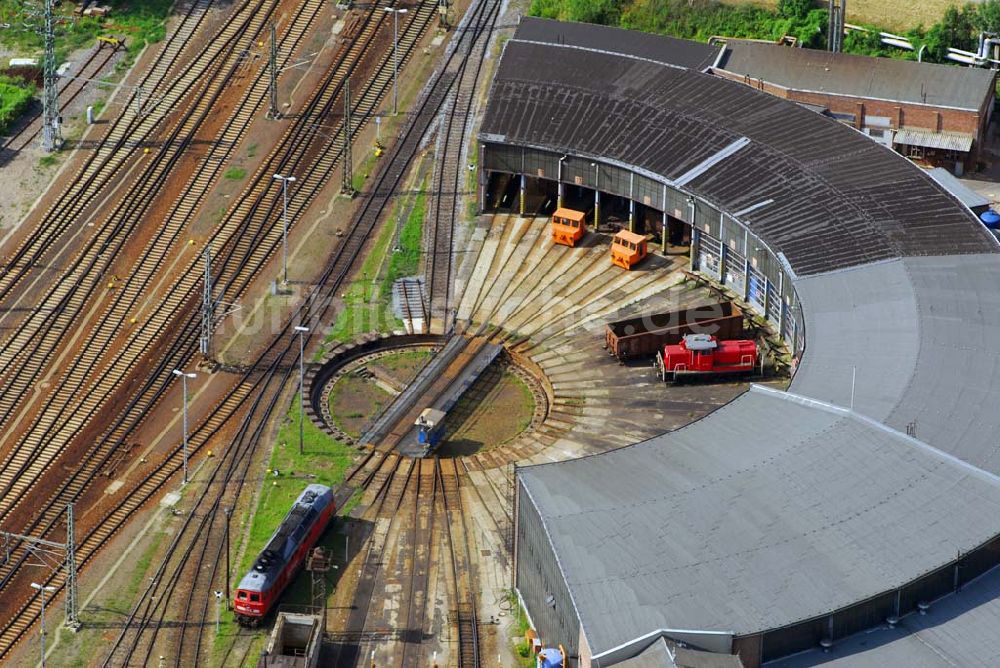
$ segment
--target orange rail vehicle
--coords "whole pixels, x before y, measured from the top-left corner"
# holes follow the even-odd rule
[[[628,270],[647,256],[647,240],[644,236],[624,230],[620,230],[613,239],[611,247],[611,260],[613,264]]]
[[[566,208],[558,208],[554,213],[551,220],[552,236],[554,243],[572,247],[586,234],[586,213]]]

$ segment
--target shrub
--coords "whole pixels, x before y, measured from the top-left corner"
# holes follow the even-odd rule
[[[0,79],[0,132],[6,132],[9,127],[27,108],[30,103],[34,93],[34,87],[26,84],[22,80],[3,76]]]

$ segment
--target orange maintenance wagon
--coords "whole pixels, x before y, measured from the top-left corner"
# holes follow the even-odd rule
[[[572,247],[586,234],[586,213],[566,208],[558,208],[554,213],[551,220],[552,236],[554,243]]]
[[[644,236],[621,229],[614,237],[611,246],[611,256],[612,264],[619,266],[627,270],[645,258],[647,254],[647,240]]]

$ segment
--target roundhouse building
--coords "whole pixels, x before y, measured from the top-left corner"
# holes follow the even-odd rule
[[[996,72],[991,69],[945,65],[796,48],[730,39],[724,52],[712,69],[714,74],[744,83],[778,96],[826,110],[834,117],[907,156],[944,166],[960,175],[967,169],[974,169],[986,139],[994,105]]]
[[[748,667],[772,661],[819,661],[807,652],[825,649],[843,665],[996,665],[1000,655],[997,629],[1000,550],[1000,414],[991,407],[1000,382],[1000,247],[967,207],[901,156],[838,123],[790,102],[705,73],[719,53],[711,47],[599,27],[525,19],[503,50],[480,134],[480,198],[511,182],[522,192],[617,207],[633,226],[687,226],[693,269],[745,296],[749,307],[772,321],[800,359],[788,391],[760,386],[685,428],[604,455],[517,469],[516,587],[544,642],[566,646],[573,666],[646,665],[657,643],[737,656]],[[854,634],[883,627],[875,656]],[[944,610],[948,618],[919,626]]]

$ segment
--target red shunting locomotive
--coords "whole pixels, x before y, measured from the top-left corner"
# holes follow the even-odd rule
[[[753,371],[758,359],[758,351],[756,343],[752,340],[734,340],[720,341],[708,334],[690,334],[684,336],[680,344],[664,346],[663,351],[657,353],[657,365],[663,380],[672,379],[676,381],[688,377],[729,375],[749,373]]]

